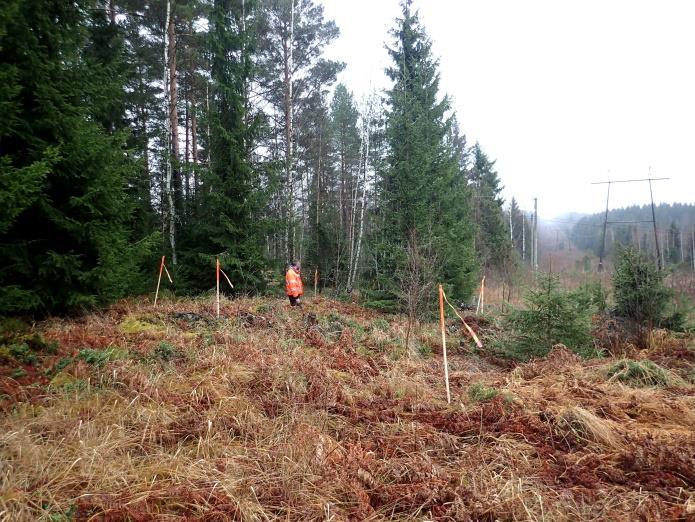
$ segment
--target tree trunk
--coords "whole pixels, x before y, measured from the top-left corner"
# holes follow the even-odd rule
[[[115,24],[116,22],[116,15],[115,0],[108,0],[108,4],[107,8],[110,22],[111,24]]]
[[[190,146],[190,114],[189,109],[188,86],[186,87],[185,108],[185,150],[184,154],[185,172],[185,192],[186,200],[189,200],[190,196]]]
[[[176,212],[172,190],[172,174],[171,157],[172,135],[173,131],[171,124],[171,118],[167,118],[167,145],[165,153],[165,187],[168,204],[169,239],[172,256],[172,264],[176,265],[177,261],[176,248],[175,226]],[[164,66],[165,64],[164,80],[165,105],[169,115],[172,114],[169,84],[174,77],[171,73],[170,67],[169,50],[171,42],[168,41],[169,31],[165,29],[164,34]],[[171,5],[170,0],[167,0],[166,17],[166,22],[165,27],[169,28],[171,23]]]
[[[176,30],[174,17],[169,14],[167,27],[168,39],[168,49],[169,91],[169,105],[168,110],[171,133],[172,172],[174,187],[175,213],[181,208],[183,197],[183,188],[180,164],[178,125],[177,96],[177,79]],[[168,2],[168,12],[170,8],[170,2]]]
[[[293,63],[294,12],[294,0],[291,3],[289,40],[284,40],[284,51],[283,55],[284,61],[284,83],[285,149],[285,173],[288,186],[286,236],[287,258],[291,260],[295,256],[294,197],[294,181],[292,175],[292,167],[293,151],[292,147],[293,127],[293,87],[292,83]]]
[[[191,130],[192,152],[193,174],[193,197],[197,196],[198,184],[198,175],[197,168],[198,160],[197,137],[197,116],[196,118],[197,109],[195,103],[195,98],[193,98],[191,102]]]
[[[360,214],[360,222],[356,248],[356,253],[353,265],[353,269],[348,289],[348,292],[350,292],[355,283],[357,275],[361,249],[364,227],[364,217],[366,202],[367,173],[369,153],[369,144],[370,132],[369,123],[367,123],[364,133],[364,139],[365,147],[362,186],[362,194]],[[370,116],[372,111],[367,111]]]

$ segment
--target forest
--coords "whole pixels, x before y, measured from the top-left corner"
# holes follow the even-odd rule
[[[430,282],[443,282],[455,298],[466,299],[474,289],[480,270],[509,263],[511,251],[499,179],[493,163],[479,144],[469,144],[448,99],[439,86],[439,71],[427,33],[408,1],[384,41],[393,62],[386,71],[393,86],[360,100],[335,79],[345,64],[325,57],[325,49],[340,33],[315,0],[85,0],[66,2],[12,0],[0,13],[1,70],[0,193],[3,199],[0,235],[0,313],[45,314],[76,311],[151,290],[160,255],[166,255],[175,293],[190,294],[210,289],[216,257],[234,282],[236,295],[264,292],[290,260],[301,261],[310,279],[316,272],[320,288],[343,294],[359,287],[368,300],[396,310],[404,279],[413,269]]]
[[[607,220],[610,224],[607,233],[605,249],[607,255],[612,255],[618,247],[632,246],[656,257],[655,233],[652,221],[652,210],[650,205],[645,205],[609,210],[607,214],[596,214],[580,217],[573,226],[570,235],[572,242],[580,249],[591,251],[599,256],[603,240],[603,223]],[[656,237],[659,245],[659,253],[665,265],[695,268],[694,260],[695,256],[695,204],[657,204],[653,212],[657,223]]]
[[[404,0],[382,36],[388,54],[387,87],[359,97],[346,86],[346,65],[329,51],[341,34],[319,0],[5,0],[0,7],[0,521],[263,521],[693,520],[695,511],[695,205],[674,203],[538,218],[538,200],[506,192],[501,180],[513,181],[481,143],[466,138],[466,125],[444,88],[434,45],[412,0]]]

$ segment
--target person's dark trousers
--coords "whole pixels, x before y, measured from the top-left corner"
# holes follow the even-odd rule
[[[291,306],[299,306],[301,305],[299,296],[288,296]]]

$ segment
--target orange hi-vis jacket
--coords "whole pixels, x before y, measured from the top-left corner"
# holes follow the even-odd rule
[[[303,295],[303,284],[299,273],[294,270],[293,268],[289,268],[286,273],[285,280],[286,278],[286,295],[293,297],[297,297]]]

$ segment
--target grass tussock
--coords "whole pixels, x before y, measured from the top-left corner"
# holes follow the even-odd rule
[[[219,321],[209,300],[164,300],[156,307],[132,299],[78,320],[52,320],[21,331],[20,336],[38,335],[55,350],[27,348],[34,357],[29,365],[13,354],[0,361],[0,514],[9,520],[437,520],[581,520],[688,519],[695,511],[695,393],[684,381],[676,388],[672,379],[693,369],[688,355],[678,346],[645,354],[659,359],[659,364],[639,361],[640,374],[623,360],[586,361],[558,345],[548,357],[511,367],[485,354],[455,349],[460,339],[450,334],[451,405],[446,402],[441,354],[436,351],[437,325],[425,325],[405,348],[406,320],[398,316],[385,317],[350,303],[308,298],[302,311],[272,299],[223,300]],[[623,381],[656,383],[645,387],[619,386]],[[605,363],[616,370],[606,379]]]
[[[677,382],[677,378],[670,372],[650,360],[645,360],[639,361],[628,359],[621,359],[611,365],[608,370],[609,381],[617,380],[629,386],[637,387],[650,386],[668,386]]]

